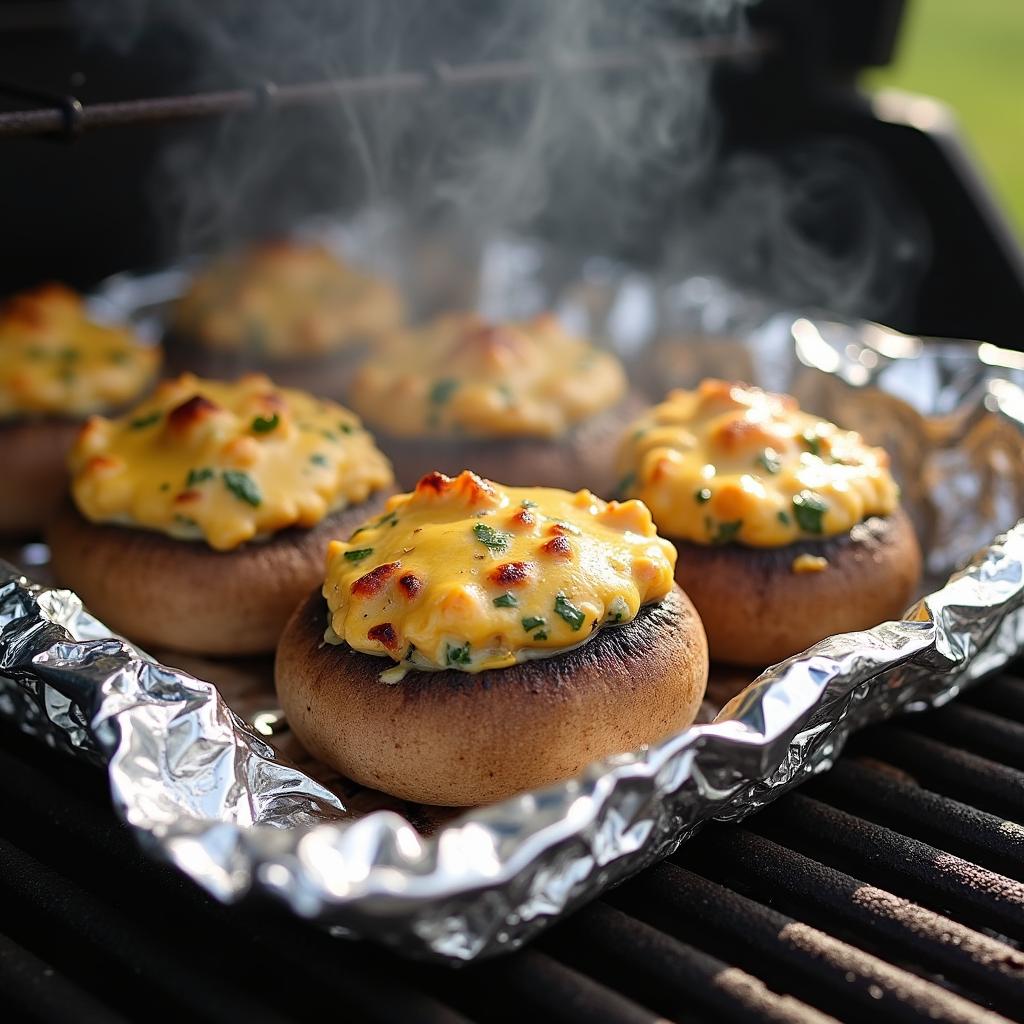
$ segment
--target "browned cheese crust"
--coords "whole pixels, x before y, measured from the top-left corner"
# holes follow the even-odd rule
[[[65,463],[67,455],[81,425],[78,421],[55,418],[46,418],[0,423],[0,465],[3,475],[3,496],[0,502],[0,535],[18,538],[40,536],[59,509],[67,491],[68,475]]]
[[[630,395],[616,407],[578,425],[562,438],[496,438],[492,439],[400,438],[389,436],[386,431],[374,428],[374,435],[381,450],[391,459],[396,477],[402,487],[412,488],[425,474],[436,470],[453,477],[467,467],[486,479],[500,480],[506,486],[555,487],[571,491],[587,488],[604,499],[614,499],[618,481],[615,470],[615,452],[623,431],[646,405],[640,395]]]
[[[379,678],[392,662],[323,642],[328,610],[318,591],[297,608],[280,639],[275,669],[277,690],[290,727],[311,754],[360,784],[418,803],[454,806],[476,806],[572,776],[596,758],[637,749],[687,727],[694,719],[703,697],[708,673],[707,647],[700,620],[686,595],[676,587],[662,603],[642,608],[637,618],[627,625],[604,629],[580,647],[554,657],[478,673],[410,671],[399,683],[387,684]]]
[[[168,377],[188,372],[212,379],[231,380],[245,373],[258,372],[268,374],[277,386],[300,389],[325,398],[341,401],[347,393],[354,373],[366,351],[367,345],[354,343],[339,352],[284,358],[261,357],[251,351],[218,351],[172,334],[165,337],[165,362]]]
[[[882,622],[899,618],[912,600],[921,572],[921,552],[906,512],[899,508],[892,516],[867,518],[846,534],[817,541],[802,541],[780,548],[752,548],[739,545],[707,546],[671,538],[679,553],[675,577],[697,606],[707,633],[712,658],[741,665],[765,666],[801,652],[829,635],[870,628]],[[802,553],[826,558],[829,565],[821,572],[793,572],[793,560]]]
[[[158,647],[210,655],[241,655],[271,651],[296,604],[323,578],[327,544],[331,539],[345,538],[367,518],[381,511],[388,492],[381,492],[360,505],[331,514],[311,529],[290,528],[263,542],[252,542],[232,551],[218,552],[200,541],[177,540],[152,531],[87,522],[70,503],[63,507],[49,534],[53,569],[60,583],[76,592],[90,611],[112,629],[145,647]]]

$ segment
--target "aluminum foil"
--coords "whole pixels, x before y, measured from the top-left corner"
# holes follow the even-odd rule
[[[872,720],[949,701],[965,686],[1017,656],[1024,646],[1024,507],[1024,358],[976,343],[923,342],[868,324],[838,323],[740,305],[714,281],[698,279],[663,289],[605,263],[570,275],[558,306],[568,318],[577,317],[630,361],[636,379],[672,384],[722,372],[795,392],[806,404],[888,446],[926,552],[929,593],[899,621],[829,639],[760,675],[707,721],[646,750],[597,762],[575,779],[460,815],[421,816],[404,806],[370,811],[297,754],[287,761],[267,689],[220,685],[161,664],[110,633],[68,592],[32,582],[12,566],[0,562],[0,712],[55,747],[105,763],[115,808],[144,845],[226,903],[268,895],[337,934],[368,937],[415,956],[458,962],[514,949],[564,913],[675,849],[707,820],[741,818],[832,763],[849,732]],[[116,283],[101,301],[115,306],[118,289],[151,296],[143,315],[155,316],[168,284],[167,278]],[[749,681],[715,674],[711,695],[730,695]],[[232,670],[244,681],[257,671],[244,664]]]

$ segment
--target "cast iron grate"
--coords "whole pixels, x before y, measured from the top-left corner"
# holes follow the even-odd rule
[[[28,1019],[94,1021],[173,1017],[206,1020],[280,1021],[322,1014],[326,1006],[337,1019],[388,1021],[540,1020],[649,1022],[663,1019],[696,1021],[987,1021],[1024,1018],[1024,678],[1023,671],[994,679],[945,709],[867,730],[855,739],[835,769],[741,825],[711,826],[676,856],[631,880],[512,956],[455,971],[406,962],[378,948],[331,939],[269,907],[243,910],[217,906],[177,874],[150,862],[113,818],[101,773],[49,752],[5,726],[0,734],[0,835],[0,984],[7,1004]]]

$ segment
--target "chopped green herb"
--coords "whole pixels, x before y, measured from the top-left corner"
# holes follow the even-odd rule
[[[497,386],[497,390],[504,400],[507,406],[511,406],[514,401],[514,397],[512,391],[507,385],[502,383]]]
[[[521,508],[532,508],[537,507],[537,503],[528,499],[524,499],[521,503]]]
[[[698,490],[694,495],[695,501],[699,504],[705,504],[711,499],[712,493],[710,489],[705,487]]]
[[[169,490],[172,485],[168,482],[162,482],[159,488],[161,492],[165,492]]]
[[[373,552],[374,548],[366,548],[362,549],[354,549],[344,552],[344,556],[346,560],[356,562],[361,561],[370,556]]]
[[[259,434],[271,432],[280,424],[280,416],[276,412],[268,417],[258,416],[253,419],[251,426],[252,431]]]
[[[729,522],[719,522],[717,525],[717,531],[712,539],[712,543],[717,544],[723,544],[728,543],[735,539],[743,524],[743,519]]]
[[[584,623],[585,619],[584,613],[577,608],[563,595],[560,594],[555,597],[554,608],[555,612],[569,624],[573,631],[578,631]]]
[[[415,645],[410,643],[408,649],[405,659],[407,661],[412,661],[416,649]]]
[[[190,469],[186,479],[186,487],[190,488],[197,484],[204,482],[213,478],[215,474],[213,469],[208,467],[196,468]]]
[[[505,532],[497,530],[484,523],[476,523],[473,528],[473,532],[479,541],[492,551],[497,552],[504,552],[508,547],[511,540],[511,535]]]
[[[321,453],[315,453],[310,456],[309,461],[317,466],[326,467],[329,463],[328,457]]]
[[[641,439],[645,436],[647,432],[647,428],[639,428],[633,432],[632,436],[632,440],[636,441]]]
[[[160,411],[156,411],[147,415],[138,417],[130,421],[129,426],[133,429],[142,429],[150,426],[156,423],[160,420],[162,415]]]
[[[798,524],[803,531],[814,534],[823,534],[823,517],[828,508],[828,503],[813,491],[804,490],[793,497],[792,502],[794,514]]]
[[[429,394],[429,399],[432,404],[439,406],[445,404],[459,386],[459,382],[452,378],[442,378],[433,385]]]
[[[820,439],[814,431],[807,430],[802,433],[802,438],[806,445],[810,453],[816,456],[820,456],[821,452],[821,446]]]
[[[386,513],[379,518],[374,525],[374,527],[380,527],[385,525],[389,525],[393,527],[397,525],[398,515],[396,510],[391,511]]]
[[[350,434],[356,431],[356,427],[349,423],[345,422],[341,422],[339,425],[339,430],[344,434]]]
[[[767,447],[762,452],[757,458],[756,462],[768,473],[773,475],[777,474],[781,471],[782,465],[779,455],[773,448]]]
[[[545,631],[541,630],[533,634],[532,639],[537,640],[548,640],[548,635]]]
[[[247,473],[239,470],[224,470],[222,476],[225,486],[240,500],[254,507],[258,507],[261,503],[262,498],[258,486]]]
[[[470,645],[468,641],[463,645],[458,647],[454,647],[450,644],[446,645],[446,664],[450,666],[453,665],[469,665],[471,660],[470,657]]]
[[[526,632],[530,632],[539,627],[543,627],[547,624],[545,618],[540,616],[530,616],[522,619],[521,622],[523,628]]]
[[[174,517],[175,521],[180,525],[187,528],[196,528],[198,524],[195,520],[190,517],[180,514],[176,514]]]
[[[507,592],[495,598],[494,598],[492,603],[496,607],[518,607],[518,600],[512,593]]]
[[[117,350],[113,350],[107,355],[110,362],[116,365],[122,365],[128,362],[129,357],[127,352]]]
[[[614,491],[621,496],[625,496],[636,482],[636,473],[630,472],[621,478]]]
[[[617,624],[621,622],[624,616],[628,614],[629,610],[628,604],[622,596],[616,596],[609,605],[608,614],[608,622],[611,624]]]
[[[777,517],[780,522],[785,525],[789,525],[790,521],[791,521],[788,513],[783,510],[777,512]]]
[[[321,430],[321,435],[326,439],[333,443],[337,443],[338,439],[337,435],[331,431],[327,430]]]

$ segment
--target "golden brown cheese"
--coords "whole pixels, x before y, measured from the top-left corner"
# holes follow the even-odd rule
[[[472,313],[444,315],[423,328],[402,332],[388,339],[358,374],[352,392],[353,405],[370,425],[391,436],[555,437],[568,431],[572,426],[615,405],[626,394],[626,376],[617,358],[566,332],[554,316],[545,314],[520,323],[491,324]]]
[[[215,261],[193,281],[175,308],[174,329],[180,336],[216,350],[242,352],[255,358],[289,358],[331,353],[401,324],[403,317],[402,303],[396,289],[386,281],[346,264],[321,245],[282,241],[258,245]]]
[[[79,295],[59,284],[48,284],[11,298],[0,311],[0,419],[40,415],[79,418],[94,412],[114,409],[138,398],[152,382],[160,363],[160,349],[143,343],[128,330],[95,322],[89,319]]]
[[[347,542],[331,542],[323,591],[330,611],[327,639],[422,670],[456,669],[469,672],[505,667],[528,658],[548,656],[587,641],[599,627],[629,623],[642,605],[662,599],[672,587],[676,550],[657,535],[649,511],[638,501],[607,503],[585,490],[574,494],[553,488],[505,488],[466,471],[455,479],[436,472],[423,478],[414,492],[391,497],[384,515],[355,531]]]
[[[664,535],[703,544],[735,542],[757,547],[781,547],[797,540],[845,533],[866,517],[894,513],[899,501],[899,490],[890,473],[888,456],[882,449],[866,445],[860,436],[800,410],[794,398],[719,380],[705,380],[696,391],[674,391],[629,428],[620,452],[621,492],[644,500]]]
[[[828,568],[829,564],[827,558],[806,553],[802,553],[793,559],[791,566],[792,571],[797,574],[822,572]]]
[[[161,383],[152,397],[118,420],[93,417],[85,424],[69,459],[74,502],[86,519],[152,529],[182,540],[202,540],[222,551],[291,526],[311,527],[331,512],[359,503],[393,481],[389,463],[350,411],[297,390],[278,388],[264,375],[248,375],[233,383],[202,380],[187,374]]]

